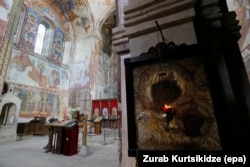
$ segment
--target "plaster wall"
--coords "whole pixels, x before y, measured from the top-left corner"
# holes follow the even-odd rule
[[[122,117],[121,126],[121,135],[122,137],[120,145],[121,149],[121,153],[120,166],[123,167],[135,167],[136,165],[136,161],[134,157],[128,157],[128,138],[127,119],[127,114],[126,91],[126,86],[125,82],[121,82],[121,102],[122,100],[121,106],[122,110],[121,115],[122,113],[121,119]],[[126,79],[125,74],[124,59],[130,57],[130,54],[126,54],[128,55],[123,55],[121,58],[121,65],[120,63],[121,71],[121,80],[125,81]]]

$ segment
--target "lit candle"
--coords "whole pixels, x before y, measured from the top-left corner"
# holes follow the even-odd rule
[[[163,108],[163,111],[167,113],[170,112],[172,112],[172,106],[165,104]]]

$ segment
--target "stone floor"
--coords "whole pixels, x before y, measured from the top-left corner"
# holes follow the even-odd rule
[[[87,147],[83,147],[81,144],[82,138],[82,134],[83,133],[79,132],[78,145],[79,143],[79,153],[71,156],[66,156],[62,154],[56,154],[49,152],[45,153],[44,147],[48,142],[48,136],[25,136],[19,141],[4,143],[0,143],[0,167],[75,167],[79,166],[92,167],[118,167],[118,156],[119,158],[118,149],[118,141],[117,137],[118,131],[111,129],[105,129],[105,138],[104,135],[104,131],[99,135],[88,135],[87,140]]]

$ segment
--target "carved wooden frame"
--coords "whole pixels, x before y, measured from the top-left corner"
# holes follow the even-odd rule
[[[133,73],[134,69],[141,66],[145,66],[149,67],[154,64],[159,64],[171,61],[193,58],[196,59],[198,56],[202,60],[201,52],[197,44],[192,45],[188,45],[184,44],[177,46],[172,42],[168,44],[162,42],[158,44],[157,43],[156,47],[151,47],[147,53],[144,53],[139,56],[124,59],[125,68],[126,84],[127,115],[128,137],[128,156],[135,157],[141,155],[146,152],[150,151],[155,153],[165,151],[170,151],[166,150],[156,149],[156,150],[140,148],[137,142],[137,127],[136,118],[137,120],[135,102],[138,98],[134,87],[134,83],[136,79]],[[209,89],[207,84],[204,89]],[[202,87],[199,89],[203,89],[202,85],[198,85]],[[205,119],[210,119],[209,117]]]

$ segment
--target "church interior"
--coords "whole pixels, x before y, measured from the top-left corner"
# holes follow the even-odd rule
[[[2,145],[27,139],[27,136],[45,136],[48,141],[47,150],[57,154],[79,154],[79,135],[83,135],[80,142],[82,147],[88,145],[89,132],[99,135],[105,134],[105,129],[117,135],[118,140],[116,144],[118,165],[122,167],[130,167],[141,166],[141,156],[149,151],[153,153],[187,150],[201,150],[210,151],[237,150],[244,151],[250,149],[250,138],[248,134],[250,127],[250,0],[101,0],[0,0],[0,88],[2,92],[0,99],[0,153]],[[73,145],[64,142],[73,140]]]

